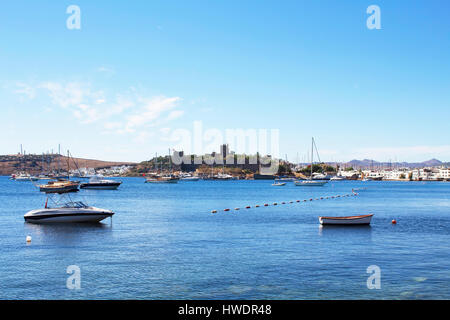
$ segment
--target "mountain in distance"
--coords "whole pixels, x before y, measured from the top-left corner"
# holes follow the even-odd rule
[[[348,167],[352,167],[356,169],[365,168],[374,168],[372,169],[380,168],[399,167],[420,168],[427,167],[440,166],[444,164],[442,161],[435,159],[431,159],[426,161],[420,162],[411,163],[407,162],[380,162],[373,160],[368,159],[360,160],[355,159],[343,164]]]

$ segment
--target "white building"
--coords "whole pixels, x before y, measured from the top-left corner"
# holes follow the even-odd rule
[[[439,171],[439,178],[447,180],[450,180],[450,168],[440,168]]]

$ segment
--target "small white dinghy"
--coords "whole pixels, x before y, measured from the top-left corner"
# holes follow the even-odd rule
[[[371,221],[373,214],[368,214],[370,215],[351,216],[337,217],[319,217],[319,221],[321,225],[369,225]]]
[[[284,186],[287,184],[284,182],[276,182],[271,185],[273,186]]]

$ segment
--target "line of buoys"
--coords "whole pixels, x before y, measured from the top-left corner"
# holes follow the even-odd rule
[[[314,198],[299,200],[294,200],[298,203],[302,202],[315,201],[329,199],[334,199],[352,196],[356,196],[359,194],[353,191],[352,189],[352,194],[339,195],[333,196],[327,196],[318,198]],[[278,204],[283,205],[289,203],[294,203],[294,201],[289,201],[289,202],[284,201],[279,203],[275,202],[271,205],[277,206]],[[227,208],[222,211],[228,212],[232,209]],[[270,206],[270,204],[266,203],[262,206],[266,207]],[[248,205],[249,206],[245,206],[245,209],[251,209],[252,207]],[[216,213],[219,211],[215,210],[211,210],[211,213]],[[236,211],[241,210],[239,209],[241,208],[237,207],[233,209]],[[392,220],[392,224],[396,224],[396,220]],[[261,206],[259,205],[255,205],[254,208],[258,208]],[[31,243],[31,238],[30,241]]]

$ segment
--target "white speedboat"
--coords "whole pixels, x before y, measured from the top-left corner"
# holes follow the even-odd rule
[[[326,184],[327,182],[328,181],[312,180],[299,180],[301,181],[296,181],[294,182],[296,186],[322,186]]]
[[[271,185],[273,186],[285,186],[286,184],[286,182],[276,182]]]
[[[103,177],[99,176],[93,176],[87,183],[83,183],[80,185],[80,189],[87,189],[108,190],[114,190],[118,188],[121,184],[123,182],[113,180],[103,179]]]
[[[373,214],[368,214],[370,215],[351,216],[339,217],[319,217],[319,221],[321,225],[369,225],[371,221]]]
[[[26,222],[35,223],[64,223],[99,222],[106,218],[111,217],[115,214],[110,210],[103,209],[89,206],[80,201],[76,202],[71,202],[71,201],[60,207],[52,208],[46,207],[42,209],[32,210],[25,214],[24,218]]]
[[[337,176],[335,176],[329,179],[332,181],[341,181],[346,179],[343,177]]]
[[[183,181],[198,181],[199,179],[199,177],[198,176],[194,176],[190,174],[181,174],[179,177],[180,180]]]
[[[29,175],[30,174],[24,173],[22,173],[18,175],[14,175],[14,180],[17,181],[37,181],[38,179],[37,177]]]

